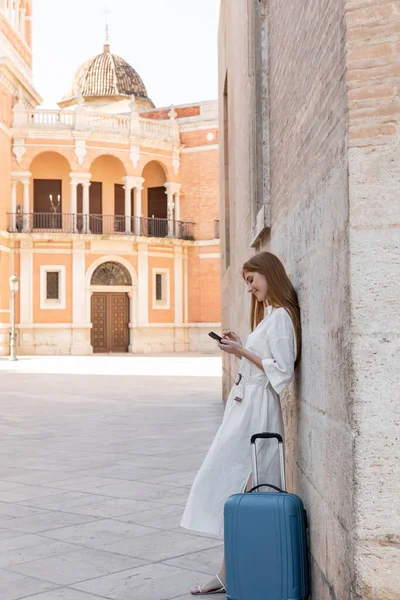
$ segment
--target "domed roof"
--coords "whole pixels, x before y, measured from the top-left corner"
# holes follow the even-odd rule
[[[115,101],[134,96],[143,106],[151,108],[155,106],[148,97],[146,89],[142,80],[136,71],[123,58],[110,53],[110,47],[106,43],[103,53],[98,55],[82,64],[76,72],[73,79],[72,85],[59,104],[61,108],[76,103],[77,98],[82,97],[87,101],[93,101],[97,99],[102,99],[110,101]]]

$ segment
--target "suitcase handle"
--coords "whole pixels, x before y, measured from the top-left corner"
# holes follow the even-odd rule
[[[258,485],[247,491],[249,492],[246,493],[251,493],[257,490],[262,487],[268,487],[273,489],[278,492],[282,493],[286,493],[285,491],[278,487],[274,485],[270,484],[261,484],[259,485]]]
[[[266,432],[264,433],[260,433],[252,435],[251,440],[251,444],[255,444],[256,440],[259,439],[277,439],[279,444],[283,444],[283,439],[281,435],[276,433],[270,433]]]
[[[280,466],[281,482],[282,490],[278,491],[286,491],[285,467],[284,458],[283,443],[283,439],[280,434],[276,433],[263,432],[263,433],[254,434],[251,438],[251,448],[252,470],[252,482],[255,488],[259,488],[258,481],[257,454],[256,449],[256,439],[277,439],[278,443],[279,450]]]

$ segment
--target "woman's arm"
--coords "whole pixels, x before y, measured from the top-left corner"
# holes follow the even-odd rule
[[[234,355],[238,358],[246,358],[254,364],[262,371],[264,370],[263,368],[262,359],[245,348],[243,346],[241,343],[230,339],[223,339],[219,345],[220,349],[230,354]]]

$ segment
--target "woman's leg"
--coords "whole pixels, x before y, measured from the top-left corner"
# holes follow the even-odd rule
[[[200,586],[200,590],[198,586],[190,590],[192,594],[205,594],[217,590],[221,588],[221,581],[225,586],[226,580],[226,573],[225,558],[223,557],[222,564],[217,576],[210,581],[206,584]],[[249,491],[252,487],[252,475],[250,474],[245,490],[245,492]]]

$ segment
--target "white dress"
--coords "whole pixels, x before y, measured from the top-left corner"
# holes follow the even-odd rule
[[[279,395],[283,391],[293,378],[296,355],[296,343],[294,330],[291,318],[285,309],[268,307],[265,318],[249,336],[246,345],[246,349],[261,358],[264,371],[243,357],[240,367],[241,380],[238,385],[234,385],[227,400],[223,421],[204,461],[194,481],[182,519],[181,526],[188,529],[215,534],[223,534],[223,508],[228,497],[244,490],[251,473],[250,439],[252,434],[267,431],[283,434],[283,423]],[[257,443],[258,455],[259,483],[281,485],[277,443],[273,440],[261,441]],[[242,397],[240,403],[234,398]]]

